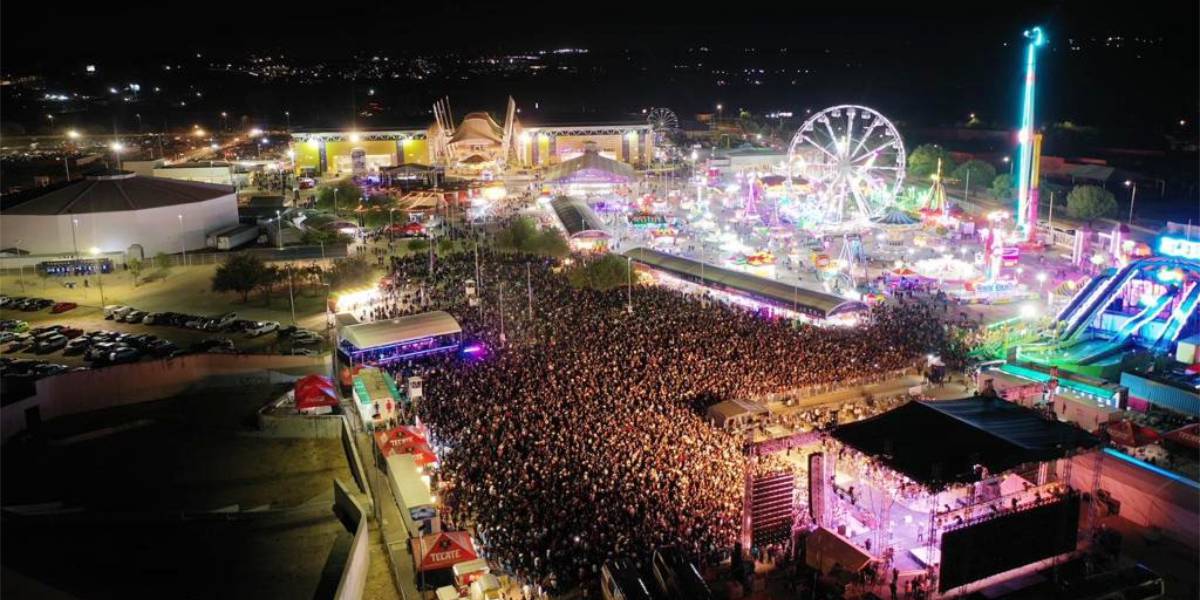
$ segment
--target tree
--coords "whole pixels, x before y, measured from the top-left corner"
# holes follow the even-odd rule
[[[356,256],[335,261],[330,272],[330,282],[334,290],[361,287],[371,283],[374,278],[374,269],[364,256]]]
[[[955,164],[949,152],[938,144],[925,144],[917,147],[908,157],[906,167],[907,175],[921,182],[928,181],[930,177],[937,172],[938,159],[942,159],[942,170],[943,174],[954,172]]]
[[[1090,223],[1096,219],[1107,217],[1116,213],[1117,205],[1114,194],[1100,187],[1091,185],[1079,185],[1072,189],[1067,198],[1067,212],[1071,217]]]
[[[270,300],[270,293],[273,288],[283,277],[283,271],[274,266],[266,265],[259,279],[258,286],[262,290],[265,305],[269,306]]]
[[[1013,187],[1011,174],[1006,173],[1002,173],[995,176],[991,184],[991,192],[998,200],[1007,200],[1011,199]]]
[[[352,178],[344,178],[329,184],[322,185],[317,189],[316,198],[317,208],[324,210],[333,210],[335,198],[339,209],[353,208],[357,206],[363,194],[361,187],[356,184]],[[336,199],[334,192],[335,188],[337,190]]]
[[[556,258],[561,258],[566,257],[570,252],[570,248],[566,240],[558,230],[552,229],[546,229],[541,231],[536,243],[535,253],[541,255]]]
[[[139,278],[144,268],[144,262],[140,259],[132,258],[126,261],[126,267],[132,276],[134,287],[137,287],[139,282]]]
[[[600,258],[592,260],[583,260],[575,264],[566,274],[569,282],[575,287],[606,291],[626,285],[630,279],[628,261],[616,255],[607,254]]]
[[[996,170],[991,164],[984,161],[972,159],[966,162],[954,169],[952,177],[962,182],[965,187],[968,175],[973,187],[977,189],[981,188],[985,185],[992,183],[996,177]]]
[[[241,294],[243,303],[247,302],[249,293],[267,281],[273,281],[274,275],[261,258],[250,254],[235,254],[228,257],[222,264],[218,266],[212,278],[211,289],[215,292],[236,292]]]
[[[496,243],[499,248],[509,251],[529,252],[536,243],[538,232],[536,225],[531,218],[520,218],[496,234]]]
[[[441,237],[437,243],[437,251],[441,254],[449,254],[455,250],[456,245],[454,241],[447,237]]]
[[[164,252],[159,251],[153,258],[154,266],[159,270],[165,273],[171,269],[172,265],[172,260],[170,256]]]
[[[569,248],[565,240],[559,231],[551,229],[539,230],[533,220],[528,218],[522,218],[515,221],[496,235],[496,245],[503,250],[556,257],[563,257],[569,254]]]

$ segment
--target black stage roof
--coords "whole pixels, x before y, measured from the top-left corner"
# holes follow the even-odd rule
[[[1066,456],[1076,449],[1093,447],[1101,443],[1097,437],[1068,424],[1045,418],[1042,413],[999,399],[976,397],[960,400],[931,402],[915,401],[875,417],[838,427],[832,434],[836,439],[866,454],[875,456],[892,468],[925,485],[979,480],[975,465],[982,465],[993,475],[1027,463],[1040,462]]]

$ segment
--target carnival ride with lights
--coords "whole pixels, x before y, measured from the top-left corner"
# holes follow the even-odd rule
[[[794,136],[788,150],[787,167],[788,187],[797,197],[804,222],[819,226],[836,226],[848,222],[865,222],[880,215],[893,204],[905,177],[906,154],[902,139],[893,124],[886,118],[871,108],[854,105],[838,105],[820,111],[804,122]],[[802,181],[807,189],[798,189]]]
[[[1106,367],[1119,364],[1121,351],[1134,346],[1155,354],[1169,352],[1180,335],[1197,329],[1196,307],[1200,300],[1200,261],[1175,257],[1153,257],[1133,261],[1119,269],[1110,269],[1088,282],[1057,315],[1045,341],[1020,347],[1017,354],[1019,359],[1094,375],[1102,373]]]

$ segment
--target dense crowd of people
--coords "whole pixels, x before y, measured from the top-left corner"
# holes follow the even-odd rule
[[[858,329],[823,328],[767,319],[738,308],[700,302],[664,288],[640,286],[633,293],[633,313],[627,312],[625,289],[606,292],[571,287],[553,259],[483,252],[480,260],[477,304],[470,305],[463,282],[477,277],[473,252],[436,257],[431,277],[427,255],[393,259],[393,276],[399,290],[422,285],[425,302],[397,303],[396,312],[444,309],[458,317],[465,332],[486,344],[490,353],[481,359],[444,358],[426,367],[425,399],[418,409],[443,454],[445,517],[457,527],[473,525],[487,555],[514,572],[554,587],[594,578],[605,559],[620,556],[646,557],[655,547],[674,544],[704,563],[729,551],[739,530],[746,463],[739,438],[713,428],[702,419],[703,408],[722,399],[754,397],[908,366],[946,340],[939,311],[920,303],[877,308]]]

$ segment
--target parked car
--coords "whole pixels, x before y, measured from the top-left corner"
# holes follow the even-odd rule
[[[9,320],[0,321],[0,330],[9,331],[20,333],[29,330],[29,322],[22,320],[9,319]]]
[[[91,339],[85,336],[81,336],[70,340],[64,350],[64,354],[70,355],[75,354],[80,354],[86,351],[92,343]]]
[[[126,346],[122,346],[113,351],[107,358],[107,364],[119,364],[135,362],[141,358],[141,352],[134,348]]]
[[[147,351],[152,355],[156,357],[166,357],[171,355],[178,350],[177,346],[173,343],[169,341],[159,339],[149,345]]]
[[[9,305],[12,300],[12,298],[8,296],[4,295],[0,295],[0,307],[5,307]]]
[[[146,316],[147,312],[134,309],[128,312],[117,320],[128,323],[141,323],[143,318]]]
[[[93,343],[87,350],[84,356],[84,360],[89,361],[104,361],[118,346],[115,342],[107,341]]]
[[[144,324],[150,325],[151,324],[160,324],[166,317],[167,313],[159,312],[150,312],[143,317],[142,322]]]
[[[80,337],[84,333],[82,329],[78,328],[70,327],[62,327],[58,332],[69,339],[74,339]]]
[[[307,330],[298,330],[290,336],[293,344],[301,344],[303,345],[318,344],[322,341],[322,337],[315,332]]]
[[[68,338],[58,333],[55,333],[39,341],[38,341],[35,347],[35,351],[40,354],[54,352],[65,348],[68,342]]]
[[[237,320],[237,313],[233,312],[229,312],[213,319],[216,323],[216,330],[222,330],[231,325]]]
[[[45,364],[35,365],[32,370],[35,375],[42,377],[46,377],[66,372],[71,369],[65,365],[49,363],[43,363]]]
[[[54,314],[60,314],[74,309],[78,307],[78,304],[73,302],[60,302],[53,305],[50,312]]]
[[[278,330],[279,322],[269,321],[262,321],[260,322],[256,322],[255,325],[245,330],[245,334],[249,337],[255,337]]]
[[[131,307],[123,305],[109,305],[111,306],[106,306],[104,310],[106,319],[118,320],[126,314],[134,309]]]
[[[2,331],[0,334],[0,343],[8,343],[16,338],[16,333],[11,331]]]
[[[320,355],[317,351],[307,348],[294,348],[283,353],[286,355],[314,357]]]
[[[25,302],[21,310],[28,312],[38,311],[54,305],[54,301],[49,299],[42,299],[38,298]]]

